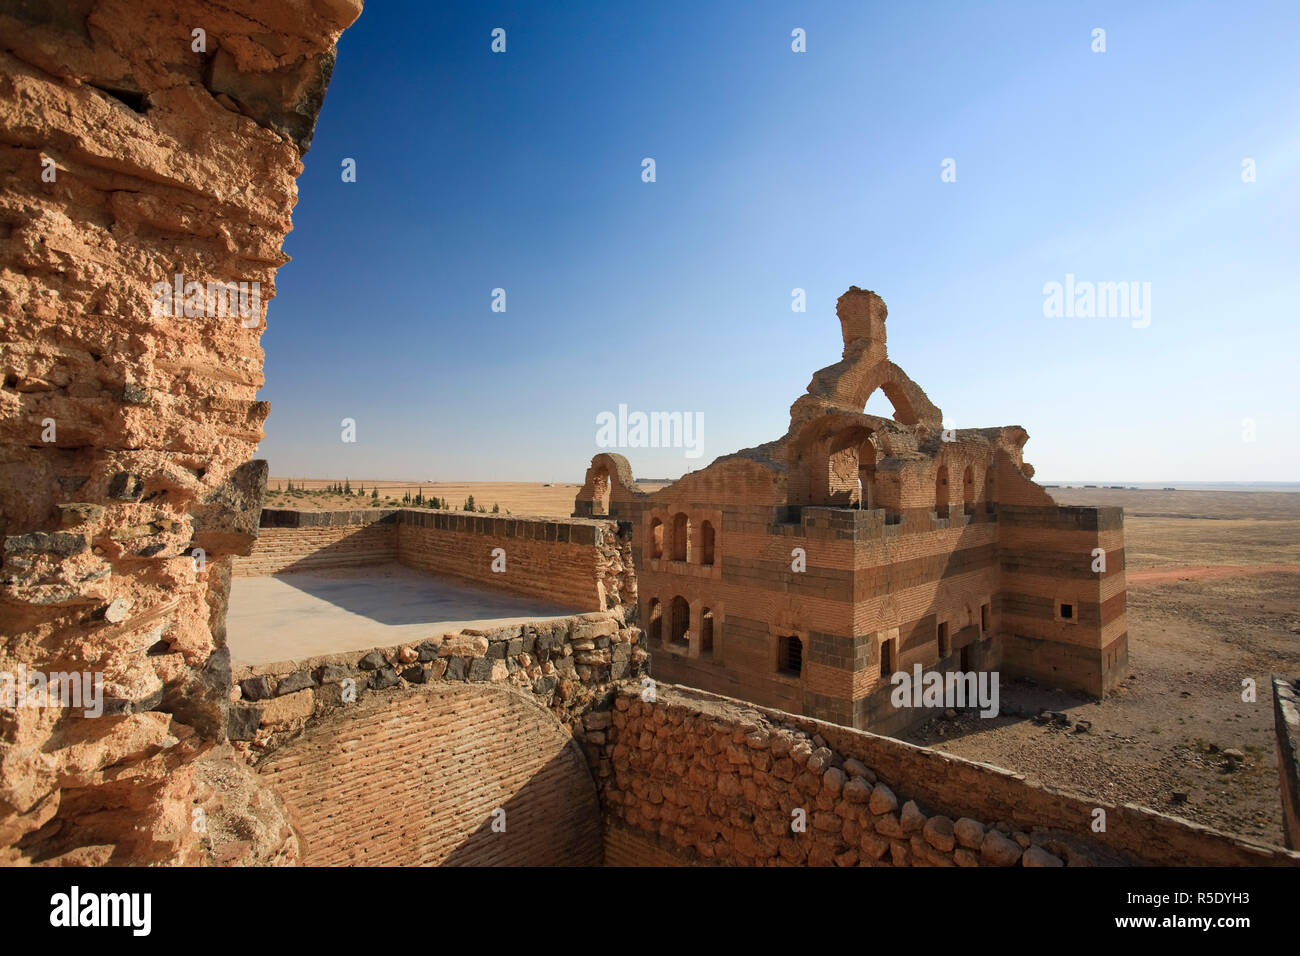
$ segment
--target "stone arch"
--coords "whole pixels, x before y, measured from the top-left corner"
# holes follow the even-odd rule
[[[573,515],[579,517],[617,517],[619,503],[646,497],[646,493],[637,489],[630,464],[624,456],[614,453],[602,453],[593,457],[584,479],[584,484],[575,497]]]
[[[373,693],[308,725],[301,734],[259,763],[258,772],[282,796],[298,831],[304,865],[599,865],[603,859],[600,813],[595,786],[583,755],[555,716],[514,687],[441,682],[411,693]],[[492,828],[504,810],[505,831]]]

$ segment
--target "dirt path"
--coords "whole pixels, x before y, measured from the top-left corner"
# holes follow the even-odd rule
[[[1300,573],[1300,564],[1273,564],[1269,565],[1240,566],[1230,565],[1184,565],[1146,569],[1125,570],[1126,585],[1150,585],[1195,579],[1252,576],[1269,573]]]

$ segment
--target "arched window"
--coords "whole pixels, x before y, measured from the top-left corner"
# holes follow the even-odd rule
[[[700,633],[700,656],[704,658],[711,658],[713,654],[714,636],[714,618],[711,609],[706,608],[702,610]]]
[[[690,521],[686,514],[680,512],[673,517],[672,561],[689,561],[690,551]]]
[[[664,532],[663,523],[658,518],[654,518],[651,523],[650,546],[650,557],[658,559],[663,557]]]
[[[690,619],[690,612],[689,603],[681,595],[673,598],[670,609],[671,615],[670,627],[672,644],[681,647],[689,647],[690,639],[689,629]]]
[[[948,516],[949,502],[948,471],[946,467],[941,465],[938,470],[936,481],[935,508],[937,516],[942,518]]]
[[[649,641],[653,644],[658,644],[662,642],[663,635],[662,606],[657,598],[650,599],[647,631]]]
[[[869,440],[860,445],[858,451],[858,475],[861,486],[861,494],[858,507],[869,509],[876,507],[876,494],[875,487],[877,452],[874,442]]]
[[[701,565],[712,566],[715,560],[715,533],[712,523],[706,520],[701,523],[700,529]]]
[[[974,514],[975,508],[975,485],[973,468],[967,465],[963,473],[963,491],[964,513],[968,515]]]

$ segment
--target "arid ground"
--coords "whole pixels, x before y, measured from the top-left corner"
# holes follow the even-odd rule
[[[986,720],[972,714],[932,721],[907,737],[910,741],[1018,771],[1037,781],[1116,802],[1141,804],[1218,828],[1277,843],[1282,839],[1270,682],[1271,673],[1300,676],[1300,493],[1260,491],[1149,491],[1075,488],[1049,489],[1060,504],[1120,505],[1125,511],[1130,667],[1119,691],[1099,702],[1050,687],[1017,682],[1002,684],[1002,716]],[[477,507],[530,515],[569,515],[579,484],[353,481],[354,496],[331,495],[319,490],[331,482],[272,477],[266,506],[313,510],[402,504],[405,493],[440,497],[459,510],[471,494]],[[1066,712],[1070,726],[1035,723],[1032,717],[1043,709]],[[1255,682],[1255,702],[1243,701],[1243,680]],[[290,495],[283,490],[290,480],[304,491]],[[1224,751],[1239,751],[1243,759],[1224,757]],[[355,491],[359,485],[366,489],[364,504]],[[1075,729],[1080,720],[1092,725],[1085,731]],[[648,492],[663,485],[642,484]]]

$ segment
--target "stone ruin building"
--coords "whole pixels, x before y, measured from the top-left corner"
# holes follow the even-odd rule
[[[818,374],[780,442],[721,460],[656,495],[638,495],[622,458],[598,457],[573,519],[365,510],[319,514],[263,511],[267,464],[253,459],[264,421],[261,335],[303,164],[342,32],[361,14],[360,0],[56,0],[0,4],[0,642],[0,675],[93,673],[103,680],[103,713],[87,713],[68,698],[0,705],[0,865],[637,864],[1040,866],[1143,863],[1296,865],[1299,854],[1137,807],[1107,805],[1107,831],[1091,831],[1098,800],[1030,784],[1021,776],[858,729],[876,723],[880,665],[1001,666],[1102,693],[1124,661],[1123,561],[1118,512],[1055,508],[1020,460],[1023,430],[962,431],[944,444],[938,411],[884,355],[884,304],[856,289],[841,301],[846,360]],[[290,660],[232,659],[227,610],[240,581],[325,567],[342,574],[377,561],[525,595],[562,593],[572,614],[444,631]],[[196,283],[260,283],[257,315],[170,316],[152,311],[154,285],[178,275]],[[875,387],[895,401],[897,422],[860,414]],[[806,549],[807,573],[786,574],[791,548]],[[493,575],[490,554],[509,550],[511,573]],[[810,810],[807,832],[790,831],[792,807]],[[1106,571],[1089,571],[1092,548],[1107,549]],[[644,688],[653,655],[657,691]]]
[[[926,714],[915,707],[902,712],[889,701],[895,671],[1002,671],[1101,696],[1128,671],[1122,509],[1059,506],[1036,484],[1021,451],[1029,435],[1020,426],[945,430],[941,411],[886,353],[886,305],[875,293],[851,287],[837,302],[844,344],[842,361],[818,371],[791,409],[790,428],[779,440],[721,458],[652,494],[637,490],[627,460],[616,454],[597,454],[575,502],[575,516],[604,516],[631,524],[638,563],[640,625],[648,635],[656,677],[849,726],[893,731]],[[893,420],[862,412],[878,388],[893,404]]]

